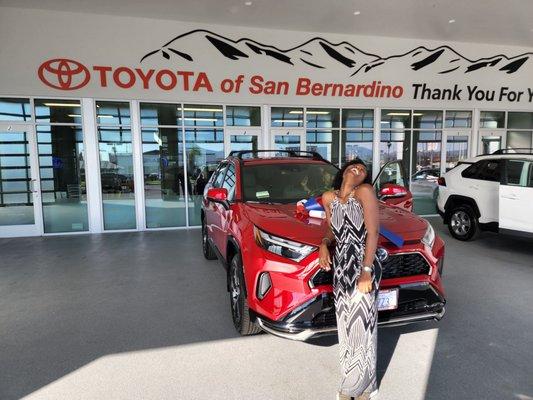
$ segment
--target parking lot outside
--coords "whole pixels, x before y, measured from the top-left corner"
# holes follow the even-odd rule
[[[334,336],[306,342],[294,342],[263,334],[246,338],[238,337],[232,324],[224,270],[217,261],[206,261],[201,256],[200,230],[15,239],[1,239],[2,263],[0,269],[0,363],[3,367],[0,383],[0,399],[103,399],[331,399],[338,380],[338,347]],[[527,239],[483,233],[477,241],[465,243],[453,240],[438,218],[430,218],[447,245],[443,277],[446,285],[447,312],[442,322],[379,329],[379,361],[380,399],[533,399],[533,382],[530,364],[533,354],[533,302],[531,270],[533,266],[533,249]]]

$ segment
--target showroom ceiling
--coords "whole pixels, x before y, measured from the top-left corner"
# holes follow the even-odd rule
[[[430,39],[529,46],[533,46],[533,1],[527,0],[329,0],[113,0],[0,0],[0,5],[4,6],[139,17],[207,23],[320,32]]]

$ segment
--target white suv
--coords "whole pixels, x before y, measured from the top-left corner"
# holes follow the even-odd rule
[[[474,238],[480,230],[502,231],[533,235],[533,151],[529,149],[516,149],[512,150],[500,150],[490,155],[479,156],[459,163],[456,167],[446,173],[438,180],[439,188],[437,210],[447,225],[452,236],[457,239],[465,241]]]

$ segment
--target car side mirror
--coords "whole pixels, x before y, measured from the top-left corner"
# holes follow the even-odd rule
[[[228,197],[228,190],[225,188],[209,188],[206,194],[206,196],[207,200],[215,202],[220,203],[227,209],[229,209],[229,203],[227,199]]]
[[[411,192],[404,187],[400,185],[392,184],[385,184],[379,191],[378,198],[388,204],[400,207],[405,209],[412,212],[413,205],[412,196]]]
[[[393,198],[399,198],[407,196],[408,192],[404,187],[399,185],[393,184],[386,184],[379,192],[379,196],[380,200],[383,200]]]
[[[225,201],[227,200],[228,192],[226,188],[209,188],[207,192],[206,196],[209,200],[216,201]]]

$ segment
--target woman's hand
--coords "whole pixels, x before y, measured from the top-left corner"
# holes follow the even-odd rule
[[[331,265],[331,259],[329,250],[326,244],[322,243],[319,248],[319,262],[320,268],[321,268],[326,271],[329,271],[331,268],[330,263]]]
[[[372,278],[371,273],[366,271],[362,271],[357,283],[358,289],[361,292],[365,294],[370,292],[372,289]]]

